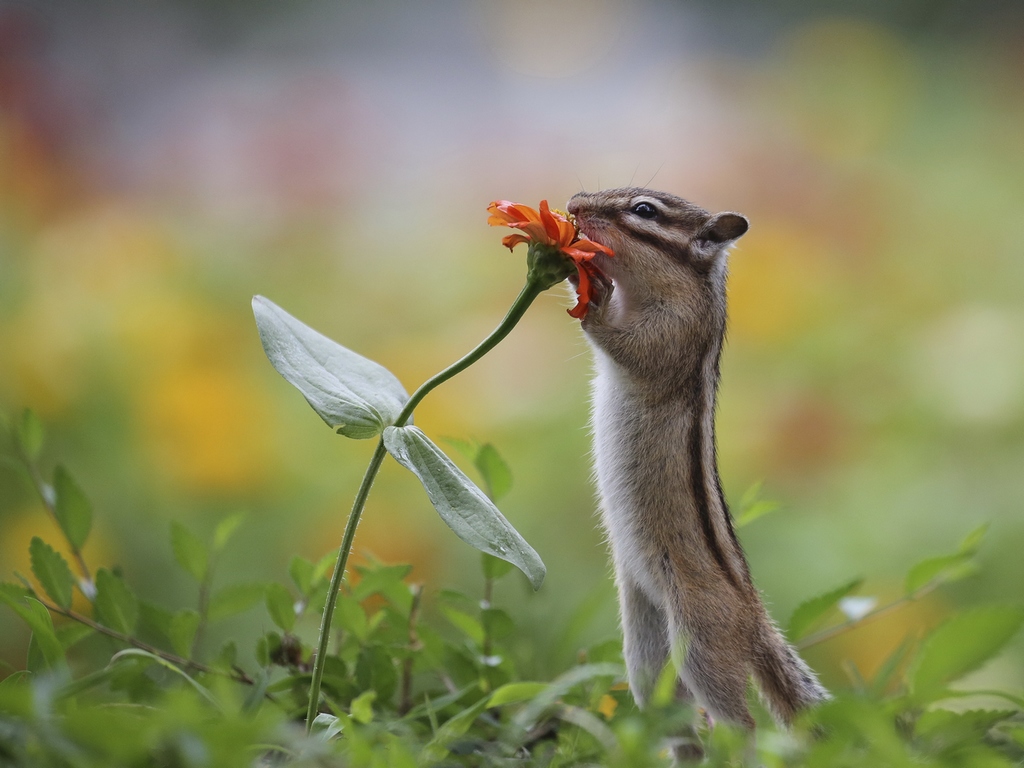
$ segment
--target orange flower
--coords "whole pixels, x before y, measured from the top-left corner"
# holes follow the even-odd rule
[[[492,226],[507,226],[521,231],[503,238],[502,243],[511,250],[521,243],[543,246],[555,249],[575,266],[578,274],[577,296],[579,302],[567,312],[574,318],[584,319],[593,296],[592,281],[604,274],[591,262],[596,253],[602,253],[610,257],[614,254],[609,248],[581,237],[573,220],[568,215],[550,210],[547,200],[542,200],[539,212],[527,206],[507,201],[494,201],[488,207],[489,216],[488,224]]]

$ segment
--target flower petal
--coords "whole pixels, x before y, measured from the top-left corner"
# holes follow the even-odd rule
[[[561,248],[562,251],[571,258],[576,259],[589,260],[597,253],[602,253],[610,257],[614,256],[614,252],[609,248],[598,243],[586,239],[582,239]]]
[[[589,303],[592,298],[592,286],[588,267],[590,262],[576,262],[578,274],[578,284],[576,289],[578,301],[576,305],[571,309],[567,310],[568,314],[573,318],[582,320],[586,315],[589,308]]]
[[[560,239],[562,233],[555,215],[550,210],[547,200],[542,200],[540,204],[540,219],[544,227],[548,240],[549,244],[561,246],[567,244]]]
[[[512,250],[516,246],[522,243],[530,243],[530,238],[521,234],[511,234],[502,239],[502,245]]]

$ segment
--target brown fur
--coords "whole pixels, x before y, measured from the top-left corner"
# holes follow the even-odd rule
[[[644,189],[630,188],[574,195],[567,206],[586,236],[611,248],[616,255],[594,259],[608,279],[600,281],[582,328],[595,350],[597,373],[594,384],[595,467],[616,574],[624,634],[624,650],[632,693],[642,707],[670,653],[678,656],[682,695],[692,697],[713,716],[753,730],[746,696],[749,677],[753,675],[772,714],[786,725],[799,709],[829,696],[774,626],[754,585],[720,487],[713,425],[720,356],[726,328],[726,262],[728,246],[746,231],[747,220],[735,213],[712,214],[680,198]]]

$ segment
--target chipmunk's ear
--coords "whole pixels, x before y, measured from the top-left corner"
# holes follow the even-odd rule
[[[711,216],[697,232],[695,237],[714,243],[720,244],[736,240],[748,230],[749,222],[743,215],[732,212],[723,212]]]

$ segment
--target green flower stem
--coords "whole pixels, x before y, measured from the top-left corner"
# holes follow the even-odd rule
[[[536,280],[528,280],[501,323],[490,335],[473,350],[462,358],[427,381],[416,390],[396,420],[395,426],[404,426],[414,410],[426,395],[440,384],[445,382],[475,363],[505,338],[519,321],[532,303],[545,288]]]
[[[331,580],[322,618],[316,653],[314,657],[306,722],[306,729],[309,733],[318,712],[322,679],[327,656],[331,626],[339,592],[357,527],[369,493],[386,453],[382,435],[379,440],[356,495],[346,526],[337,561]],[[395,426],[404,426],[417,406],[429,392],[475,363],[507,336],[523,316],[534,300],[548,287],[531,275],[503,320],[487,338],[468,354],[427,381],[416,390],[396,420]]]
[[[313,664],[305,731],[310,732],[318,712],[321,686],[328,649],[331,625],[342,581],[358,523],[374,480],[386,454],[385,445],[381,436],[371,458],[354,501],[347,523],[334,572],[331,579],[322,618],[316,653]]]

